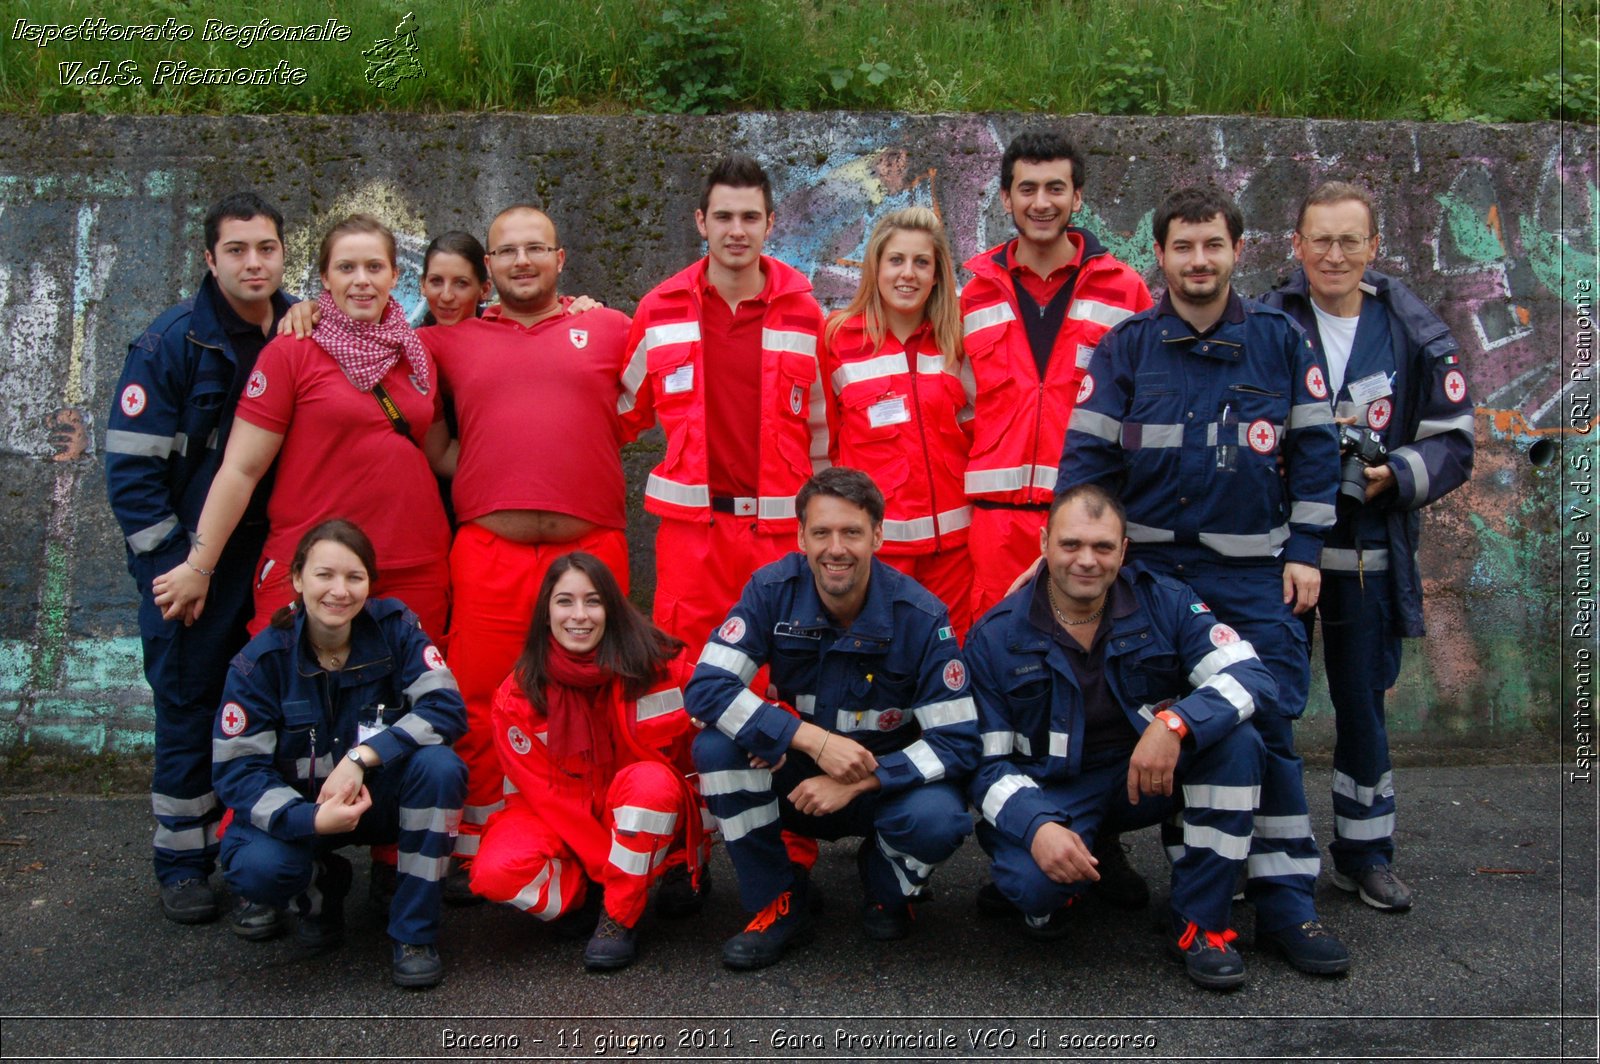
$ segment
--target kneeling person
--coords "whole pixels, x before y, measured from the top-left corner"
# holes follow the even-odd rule
[[[724,964],[737,970],[764,967],[810,936],[806,874],[788,861],[781,830],[815,838],[863,837],[856,856],[866,895],[864,925],[869,938],[898,939],[909,933],[911,900],[919,896],[934,868],[952,854],[971,829],[960,786],[978,758],[977,719],[957,641],[942,603],[913,580],[872,557],[882,542],[883,497],[866,473],[836,466],[813,475],[796,496],[800,550],[756,571],[733,609],[705,647],[686,694],[687,709],[708,726],[695,741],[693,753],[704,800],[717,820],[738,878],[742,904],[757,916],[723,948]],[[778,696],[794,713],[758,697],[745,686],[767,664]]]
[[[1097,486],[1084,485],[1056,497],[1040,541],[1045,564],[1031,581],[998,604],[972,631],[967,644],[982,734],[983,756],[972,786],[972,801],[981,810],[978,839],[992,859],[993,884],[980,893],[980,908],[1021,911],[1026,931],[1039,938],[1056,938],[1066,929],[1066,911],[1098,876],[1092,851],[1097,834],[1153,824],[1182,809],[1182,826],[1163,824],[1172,867],[1170,949],[1185,962],[1190,978],[1203,987],[1225,989],[1243,984],[1246,975],[1227,925],[1234,884],[1249,851],[1254,810],[1260,795],[1262,744],[1253,727],[1243,727],[1257,701],[1275,696],[1274,682],[1248,642],[1219,622],[1186,585],[1136,566],[1124,568],[1126,519],[1119,502]]]

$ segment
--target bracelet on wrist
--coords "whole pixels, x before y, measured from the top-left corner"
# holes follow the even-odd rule
[[[217,569],[213,568],[203,568],[195,564],[186,557],[185,563],[189,568],[203,576],[210,577],[214,575]]]

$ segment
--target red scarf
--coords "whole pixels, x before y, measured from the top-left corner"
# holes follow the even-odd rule
[[[380,322],[358,322],[340,309],[330,293],[324,289],[318,299],[319,317],[311,338],[333,357],[355,387],[362,392],[370,391],[403,356],[411,366],[413,383],[421,394],[428,394],[430,384],[428,363],[424,349],[395,300],[389,298]]]
[[[568,651],[552,636],[549,641],[546,660],[548,679],[545,691],[548,726],[548,747],[554,762],[565,766],[577,758],[586,764],[588,777],[593,780],[609,780],[616,757],[612,721],[605,719],[610,700],[605,697],[615,678],[598,665],[596,652],[578,655]]]

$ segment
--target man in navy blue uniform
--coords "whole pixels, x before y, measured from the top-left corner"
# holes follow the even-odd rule
[[[178,923],[199,923],[214,919],[219,910],[208,878],[215,866],[220,809],[211,784],[211,732],[230,658],[244,645],[252,609],[252,571],[264,543],[270,478],[264,478],[216,567],[206,608],[190,625],[164,619],[152,596],[152,579],[183,561],[231,428],[236,403],[247,385],[256,359],[292,300],[280,291],[283,272],[282,215],[253,192],[230,194],[211,208],[204,221],[206,275],[195,295],[166,311],[131,345],[107,423],[106,474],[111,507],[126,539],[128,564],[140,596],[138,617],[146,672],[155,707],[155,761],[151,795],[155,818],[154,863],[164,914]],[[274,919],[270,909],[245,914],[259,922]]]
[[[1020,912],[1029,935],[1052,940],[1068,931],[1067,910],[1099,875],[1093,849],[1098,834],[1161,822],[1173,857],[1170,947],[1198,985],[1225,990],[1244,983],[1245,971],[1227,924],[1234,883],[1249,851],[1253,811],[1260,797],[1262,743],[1247,720],[1276,694],[1272,678],[1251,648],[1184,585],[1136,564],[1124,569],[1126,518],[1119,503],[1101,487],[1084,484],[1056,497],[1041,537],[1044,570],[988,613],[970,635],[967,646],[984,752],[970,792],[983,817],[977,837],[992,859],[993,883],[981,889],[978,903],[984,911]],[[1169,822],[1181,809],[1181,834]]]
[[[920,895],[935,867],[951,855],[972,828],[960,785],[978,759],[977,716],[959,647],[944,606],[918,583],[872,557],[882,542],[883,497],[866,473],[836,466],[811,476],[796,497],[800,551],[756,571],[724,623],[712,634],[686,691],[686,707],[705,727],[692,750],[703,795],[718,824],[739,881],[741,902],[757,916],[724,946],[723,963],[736,970],[765,967],[811,936],[807,876],[788,859],[781,831],[814,838],[862,837],[856,857],[865,892],[863,924],[869,938],[892,941],[910,933],[911,901]],[[756,696],[747,686],[765,664],[781,706]]]
[[[1382,452],[1362,458],[1352,441],[1334,527],[1323,543],[1323,589],[1318,603],[1329,692],[1335,710],[1333,883],[1381,911],[1404,911],[1412,906],[1412,890],[1392,873],[1395,794],[1386,732],[1384,694],[1398,680],[1402,638],[1423,636],[1422,587],[1418,564],[1419,510],[1463,484],[1470,477],[1474,452],[1474,415],[1458,345],[1438,316],[1397,279],[1367,268],[1378,252],[1379,234],[1371,200],[1363,189],[1347,183],[1329,182],[1316,189],[1300,207],[1293,239],[1294,254],[1302,268],[1263,301],[1293,315],[1326,359],[1336,422],[1383,444]],[[1312,613],[1303,614],[1310,634]]]
[[[1288,315],[1239,297],[1230,286],[1233,267],[1242,248],[1243,218],[1235,202],[1215,188],[1185,188],[1172,193],[1156,212],[1152,235],[1168,288],[1158,305],[1121,323],[1097,345],[1071,417],[1057,490],[1094,482],[1117,494],[1126,508],[1134,559],[1189,584],[1229,626],[1249,641],[1276,681],[1277,697],[1251,717],[1266,749],[1260,807],[1254,822],[1247,895],[1255,905],[1258,940],[1284,954],[1292,965],[1313,974],[1340,974],[1350,965],[1348,952],[1317,918],[1313,889],[1320,866],[1293,737],[1293,721],[1303,713],[1309,689],[1309,652],[1301,615],[1313,607],[1319,594],[1322,539],[1334,523],[1339,459],[1323,360]]]

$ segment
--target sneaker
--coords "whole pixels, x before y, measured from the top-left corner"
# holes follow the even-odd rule
[[[395,865],[374,859],[370,867],[368,885],[368,901],[385,916],[387,916],[396,890],[398,873]]]
[[[413,944],[394,942],[392,952],[392,980],[397,986],[415,988],[428,988],[440,984],[443,976],[443,963],[434,944]]]
[[[711,870],[709,864],[700,868],[700,885],[696,890],[686,864],[677,864],[668,868],[663,874],[656,894],[655,911],[658,916],[670,919],[692,916],[699,912],[711,891]]]
[[[300,944],[312,949],[326,949],[337,945],[342,941],[344,933],[344,901],[349,892],[353,877],[352,868],[349,861],[340,855],[329,853],[320,857],[323,867],[316,879],[316,885],[322,896],[321,912],[315,916],[301,915],[296,928],[296,937]]]
[[[910,934],[915,917],[914,909],[909,902],[887,903],[869,902],[864,903],[862,915],[864,930],[868,938],[877,941],[892,941],[905,938]]]
[[[1189,921],[1182,931],[1168,937],[1167,941],[1169,953],[1184,964],[1190,980],[1205,989],[1228,990],[1243,985],[1247,979],[1242,957],[1231,944],[1238,936],[1231,928],[1220,932],[1203,930],[1193,921]]]
[[[622,969],[632,964],[637,957],[637,929],[620,923],[609,914],[604,914],[585,948],[583,959],[585,967],[591,971],[609,971]]]
[[[1357,893],[1363,902],[1376,909],[1389,912],[1402,912],[1412,907],[1413,897],[1411,889],[1395,876],[1388,865],[1374,865],[1362,871],[1356,877],[1348,877],[1335,870],[1330,877],[1335,887],[1347,892]]]
[[[467,906],[481,903],[485,899],[473,892],[470,883],[472,868],[471,859],[452,857],[443,885],[442,896],[445,902],[454,906]]]
[[[268,904],[255,902],[240,896],[228,915],[228,924],[231,932],[248,941],[263,941],[276,937],[285,929],[278,909]]]
[[[736,970],[752,970],[762,968],[777,962],[791,945],[798,946],[810,941],[813,934],[803,884],[796,884],[794,888],[781,894],[752,919],[743,932],[724,942],[723,961],[728,968]]]
[[[1091,852],[1098,861],[1097,870],[1101,879],[1090,883],[1089,889],[1097,898],[1114,907],[1131,911],[1143,909],[1149,904],[1150,892],[1146,881],[1131,865],[1119,833],[1101,835]]]
[[[1257,933],[1258,946],[1263,944],[1282,955],[1290,965],[1303,972],[1320,975],[1333,975],[1343,973],[1349,968],[1350,957],[1347,949],[1339,938],[1324,928],[1319,921],[1313,920],[1275,931]]]
[[[159,891],[161,907],[167,919],[179,924],[201,924],[215,920],[219,914],[216,894],[204,877],[191,877],[161,886]]]

